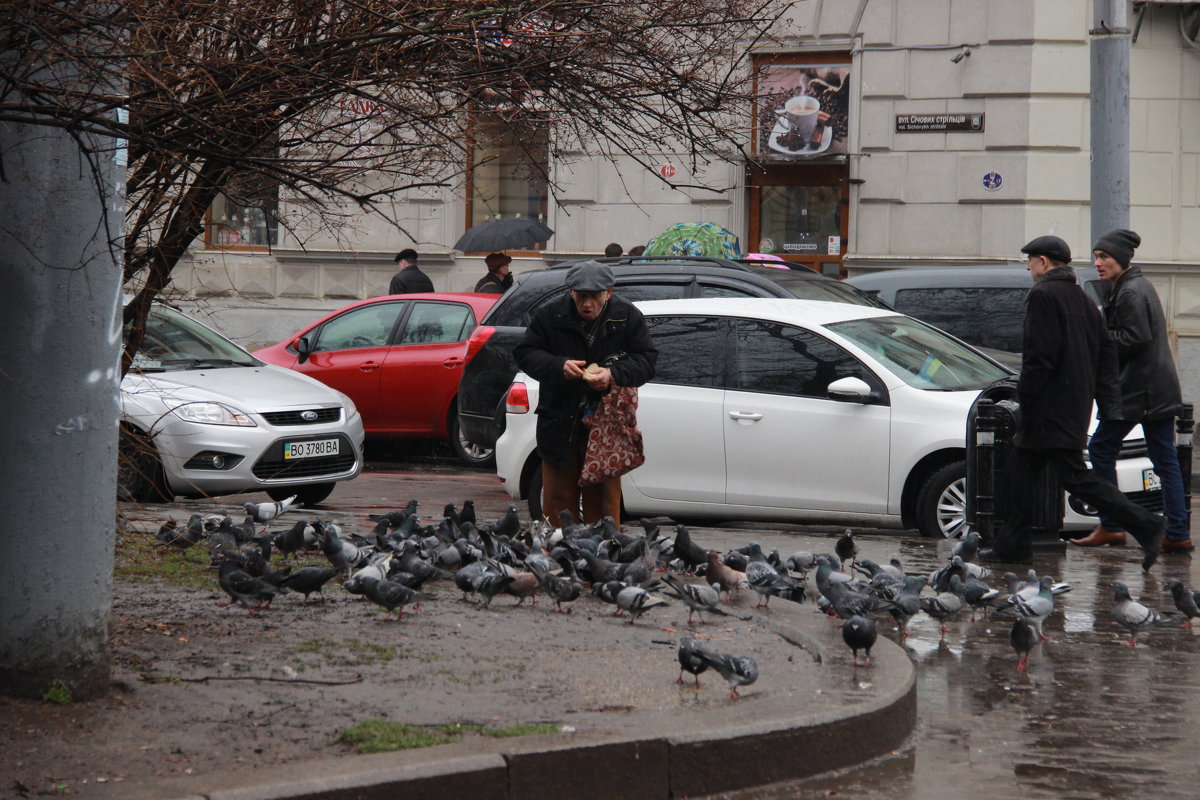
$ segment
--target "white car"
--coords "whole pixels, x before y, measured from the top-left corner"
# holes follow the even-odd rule
[[[294,494],[305,506],[319,503],[331,493],[338,481],[356,478],[363,465],[364,428],[358,410],[347,396],[297,372],[264,363],[213,330],[168,306],[156,304],[150,312],[142,345],[121,384],[120,455],[118,489],[120,498],[139,502],[171,500],[174,496],[201,497],[262,490],[278,501]]]
[[[965,523],[966,420],[980,390],[1011,372],[961,342],[924,323],[895,312],[853,305],[795,299],[725,298],[639,302],[659,351],[656,379],[639,389],[638,425],[645,439],[646,464],[622,478],[623,504],[628,515],[850,524],[918,529],[926,536],[955,536]],[[505,430],[496,445],[497,472],[512,498],[528,498],[531,515],[540,518],[541,473],[535,443],[536,382],[520,374],[508,392]],[[1142,455],[1118,462],[1119,487],[1152,508],[1159,494],[1149,460]],[[1083,530],[1096,522],[1075,498],[1067,505],[1065,528]],[[1139,441],[1126,441],[1133,453]]]

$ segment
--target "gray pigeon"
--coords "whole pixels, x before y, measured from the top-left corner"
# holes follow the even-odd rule
[[[578,579],[557,575],[536,563],[531,563],[527,559],[527,564],[548,596],[553,599],[558,612],[569,613],[569,609],[563,609],[562,603],[575,601],[581,595],[582,585]]]
[[[668,601],[636,586],[626,586],[617,593],[615,598],[618,608],[630,614],[629,624],[635,624],[637,619],[644,613],[652,608],[671,605]]]
[[[1024,596],[1020,593],[1011,596],[1009,604],[998,610],[995,615],[1006,617],[1021,617],[1027,619],[1033,627],[1042,642],[1050,639],[1043,633],[1043,624],[1046,619],[1054,610],[1054,603],[1052,589],[1054,582],[1052,577],[1044,576],[1040,579],[1038,592],[1032,596]]]
[[[844,642],[852,649],[853,657],[853,666],[870,666],[870,652],[877,638],[876,626],[871,618],[858,615],[854,615],[844,622],[842,626],[842,634]],[[858,652],[861,648],[865,653],[865,661],[860,665],[858,658]]]
[[[370,600],[390,612],[399,608],[399,614],[395,620],[400,621],[404,615],[404,606],[418,599],[434,599],[434,595],[420,593],[400,583],[388,580],[379,580],[371,576],[363,579],[364,594]]]
[[[1038,644],[1038,635],[1028,620],[1019,616],[1015,621],[1009,635],[1009,642],[1018,657],[1017,670],[1021,673],[1026,673],[1028,668],[1028,661],[1031,650]]]
[[[840,561],[843,570],[847,561],[854,563],[858,553],[858,549],[853,537],[851,529],[846,529],[838,539],[835,544],[835,551]]]
[[[939,626],[942,636],[947,632],[946,621],[960,613],[965,604],[961,596],[961,586],[959,576],[955,574],[949,577],[947,591],[940,592],[932,597],[925,596],[920,599],[921,609],[939,622]]]
[[[183,530],[179,530],[176,521],[172,519],[162,525],[156,535],[156,543],[170,546],[181,551],[187,549],[198,542],[206,536],[201,516],[197,514],[193,514]]]
[[[1191,628],[1193,619],[1200,617],[1200,591],[1189,590],[1179,579],[1173,579],[1166,585],[1173,597],[1175,607],[1185,616],[1181,627]]]
[[[709,663],[699,654],[700,646],[694,638],[685,636],[680,639],[677,655],[680,671],[676,683],[684,684],[683,675],[685,671],[691,673],[695,678],[695,687],[700,688],[699,675],[708,669]]]
[[[1132,599],[1126,584],[1117,580],[1113,583],[1114,597],[1114,606],[1111,613],[1114,619],[1120,624],[1130,631],[1131,638],[1123,644],[1136,648],[1137,634],[1152,627],[1165,618],[1158,611],[1151,609]]]
[[[750,685],[756,681],[759,675],[757,662],[752,657],[727,654],[720,654],[698,647],[694,650],[699,658],[720,674],[727,681],[729,688],[729,696],[736,699],[740,696],[737,691],[738,687]]]
[[[295,502],[298,495],[293,495],[285,500],[276,502],[248,503],[243,504],[245,509],[255,522],[262,523],[268,522],[280,516],[298,505]]]
[[[967,533],[954,547],[952,551],[952,556],[959,556],[963,561],[968,563],[973,561],[979,550],[982,542],[982,537],[979,532],[972,530]]]
[[[322,602],[326,601],[323,591],[323,586],[339,572],[336,568],[303,567],[284,577],[280,582],[280,586],[304,594],[304,602],[307,603],[310,595],[315,592],[320,595]]]
[[[236,602],[248,611],[249,615],[255,615],[256,609],[268,607],[277,591],[276,587],[250,575],[243,570],[233,561],[226,560],[221,562],[218,572],[218,582],[223,591],[231,597],[231,602]],[[226,603],[221,606],[226,607],[230,603]]]
[[[736,615],[726,610],[720,606],[720,592],[716,585],[702,584],[685,584],[673,575],[663,574],[663,580],[678,599],[682,601],[689,609],[688,623],[692,623],[694,613],[701,612],[701,623],[704,624],[703,613],[717,614],[725,616],[735,617]],[[742,617],[744,621],[752,617]]]

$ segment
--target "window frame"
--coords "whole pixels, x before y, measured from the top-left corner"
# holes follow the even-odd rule
[[[466,149],[468,161],[464,175],[464,191],[465,197],[464,210],[464,232],[479,223],[474,223],[476,198],[475,185],[476,170],[481,165],[476,157],[482,124],[481,120],[488,117],[498,117],[500,113],[474,109],[468,116],[466,135],[467,142]],[[539,203],[539,221],[544,224],[548,223],[550,200],[549,180],[547,180]],[[504,251],[513,256],[539,256],[546,248],[546,242],[536,243],[530,249],[508,249]],[[548,176],[551,167],[550,154],[550,141],[552,130],[549,121],[542,121],[539,126],[544,126],[546,139],[545,168]],[[482,251],[470,251],[467,255],[484,253]]]

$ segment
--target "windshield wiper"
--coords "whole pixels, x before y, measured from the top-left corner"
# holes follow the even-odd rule
[[[242,361],[235,361],[231,359],[215,358],[178,358],[163,360],[160,362],[162,365],[183,368],[214,368],[238,366],[250,367],[256,364]]]

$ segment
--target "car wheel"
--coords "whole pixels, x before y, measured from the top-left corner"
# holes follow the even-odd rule
[[[296,494],[296,502],[306,507],[310,507],[319,504],[329,496],[336,486],[335,482],[324,483],[293,487],[273,487],[266,490],[267,495],[277,502],[285,500]]]
[[[541,464],[540,463],[535,467],[531,476],[528,491],[528,508],[531,520],[543,520],[542,509],[543,477]]]
[[[170,502],[174,497],[167,484],[161,460],[153,443],[149,437],[139,431],[122,428],[119,435],[118,470],[118,499],[133,502]]]
[[[480,467],[490,466],[494,464],[494,449],[477,445],[466,439],[458,422],[458,414],[453,414],[449,422],[449,433],[451,446],[456,456],[469,465]]]
[[[922,536],[934,538],[952,538],[966,531],[966,464],[962,461],[956,461],[938,468],[928,477],[918,495],[916,512],[918,528]]]

